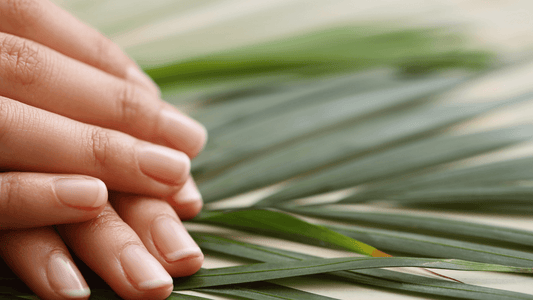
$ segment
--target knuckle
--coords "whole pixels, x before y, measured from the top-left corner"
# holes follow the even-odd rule
[[[11,117],[12,111],[12,106],[9,100],[8,100],[4,98],[0,97],[0,141],[2,141],[7,131],[8,123],[9,125]]]
[[[0,178],[0,212],[4,215],[17,215],[17,211],[22,209],[20,203],[17,198],[21,193],[22,188],[21,183],[22,177],[17,173],[9,173],[3,174]]]
[[[25,111],[25,107],[21,105],[16,105],[16,102],[6,98],[0,97],[0,143],[5,143],[8,136],[14,136],[9,132],[12,132],[12,127],[22,127],[16,123],[23,123],[26,115],[30,115]]]
[[[36,0],[4,0],[2,13],[5,17],[17,30],[25,32],[26,28],[31,28],[35,26],[37,21],[42,14],[42,7],[40,1]]]
[[[101,128],[95,127],[89,131],[89,152],[94,163],[97,168],[101,170],[105,169],[108,156],[109,158],[110,139],[111,141],[110,132]]]
[[[114,61],[117,57],[117,53],[122,53],[121,49],[114,43],[109,39],[99,33],[95,33],[94,42],[93,44],[94,48],[94,56],[93,61],[94,61],[93,65],[97,68],[101,69],[105,69],[106,62],[110,61]]]
[[[117,109],[116,107],[117,115],[117,119],[121,124],[125,124],[130,125],[135,124],[142,113],[142,104],[140,100],[137,96],[137,88],[133,84],[129,83],[124,83],[120,88],[117,97]]]
[[[115,236],[117,241],[120,240],[133,240],[134,238],[129,228],[111,206],[107,205],[103,211],[99,215],[92,219],[83,223],[84,230],[82,231],[88,232],[90,236],[100,236],[103,234],[107,234],[111,233]]]
[[[7,73],[4,77],[16,84],[25,86],[30,85],[37,81],[43,69],[43,60],[40,53],[39,48],[35,43],[18,37],[7,35],[0,35],[0,68],[2,71]]]
[[[110,231],[108,230],[114,231],[123,229],[124,225],[123,221],[120,218],[112,208],[108,206],[96,217],[88,221],[87,221],[86,225],[89,230],[94,233],[105,231]]]

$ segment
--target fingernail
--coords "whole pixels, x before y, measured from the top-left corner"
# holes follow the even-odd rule
[[[152,236],[154,240],[154,243],[164,257],[169,262],[175,262],[180,260],[198,257],[203,255],[199,247],[198,246],[188,233],[182,224],[180,224],[173,219],[168,217],[160,218],[155,220],[152,227]]]
[[[178,193],[177,193],[172,197],[176,204],[186,204],[199,201],[202,201],[202,197],[192,177],[189,177],[189,178]]]
[[[51,256],[48,265],[47,276],[51,287],[59,294],[67,298],[76,299],[89,297],[90,293],[90,289],[77,268],[67,256],[63,254],[56,253]]]
[[[152,79],[138,68],[138,67],[134,66],[131,66],[127,68],[126,79],[137,83],[148,88],[153,91],[159,96],[160,96],[160,89]]]
[[[97,179],[66,178],[62,178],[55,181],[55,185],[54,187],[57,198],[66,205],[74,207],[91,208],[99,207],[103,205],[107,202],[108,195],[106,185],[101,180]]]
[[[121,262],[125,272],[127,275],[133,282],[136,287],[141,290],[148,290],[155,289],[173,284],[173,281],[171,277],[156,259],[142,247],[135,245],[130,245],[123,250],[120,257]]]
[[[179,113],[168,110],[163,110],[160,112],[161,128],[162,132],[161,133],[167,141],[175,147],[183,150],[193,157],[202,150],[205,145],[207,138],[207,132],[204,126],[187,116]]]
[[[163,183],[176,185],[182,183],[188,175],[190,170],[190,160],[186,154],[165,147],[153,145],[144,145],[138,151],[138,159],[140,170],[146,175]]]

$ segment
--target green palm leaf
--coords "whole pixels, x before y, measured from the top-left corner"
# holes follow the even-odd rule
[[[403,291],[434,295],[439,296],[448,296],[467,299],[531,299],[533,296],[477,286],[414,275],[387,270],[375,269],[357,270],[331,272],[327,274],[343,281],[355,284],[361,284],[390,289],[397,291]],[[203,234],[193,232],[192,235],[201,247],[209,252],[221,253],[260,262],[275,262],[317,258],[312,256],[290,251],[227,239],[217,236]]]
[[[290,288],[271,283],[261,282],[260,283],[244,284],[236,286],[226,287],[205,288],[197,289],[198,291],[215,294],[236,296],[243,299],[262,300],[277,300],[282,299],[305,300],[332,300],[336,298],[327,297]]]
[[[390,256],[371,246],[337,233],[322,226],[315,225],[304,221],[290,215],[278,212],[266,210],[244,210],[224,213],[215,213],[201,214],[193,220],[200,222],[235,228],[293,239],[305,240],[320,244],[327,244],[344,248],[357,253],[375,257]]]
[[[424,217],[411,214],[349,211],[338,209],[319,206],[315,207],[294,207],[284,207],[284,209],[293,212],[304,215],[340,221],[347,221],[353,224],[383,228],[393,229],[406,232],[422,233],[427,235],[460,238],[466,240],[474,240],[479,243],[491,244],[492,243],[499,243],[511,249],[515,245],[530,246],[533,242],[533,233],[526,230],[521,230],[492,225],[480,224],[478,223],[432,217]],[[488,199],[483,196],[483,200]]]
[[[485,271],[519,273],[533,273],[532,268],[522,268],[491,264],[487,264],[451,259],[446,260],[440,259],[411,258],[397,257],[382,257],[378,258],[358,257],[352,258],[324,258],[289,262],[275,263],[260,263],[241,266],[212,269],[203,269],[194,275],[186,278],[175,279],[175,290],[182,290],[203,287],[252,282],[275,279],[323,273],[337,271],[380,268],[399,267],[418,267],[455,270],[470,271]]]
[[[484,132],[462,136],[448,136],[425,139],[419,142],[410,143],[404,146],[394,148],[388,151],[367,156],[344,163],[336,167],[330,168],[319,173],[305,178],[262,201],[262,205],[272,205],[276,203],[321,193],[333,191],[362,184],[369,182],[373,182],[407,174],[411,172],[462,159],[531,139],[532,128],[528,126],[523,128],[517,127],[495,131]]]
[[[412,256],[425,257],[457,258],[465,260],[475,261],[479,262],[533,268],[533,254],[525,251],[512,250],[499,247],[484,245],[475,243],[411,233],[390,230],[361,228],[353,226],[330,225],[329,228],[345,235],[371,244],[384,250],[399,253],[408,253]]]

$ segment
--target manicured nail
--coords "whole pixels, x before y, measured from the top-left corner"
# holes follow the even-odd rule
[[[172,198],[175,202],[178,205],[191,203],[193,202],[202,201],[202,197],[192,177],[190,177],[178,193],[175,194]]]
[[[125,272],[139,290],[148,290],[160,288],[166,286],[172,285],[173,281],[171,277],[156,259],[142,247],[137,245],[130,245],[123,250],[120,256],[120,259]]]
[[[65,204],[72,207],[91,208],[99,207],[103,205],[107,202],[108,196],[106,185],[100,179],[82,178],[62,178],[55,181],[55,192],[58,199]]]
[[[66,255],[58,253],[52,255],[48,264],[47,275],[50,285],[57,293],[67,298],[74,299],[87,298],[90,294],[90,290],[78,269]]]
[[[182,183],[188,175],[190,170],[190,160],[186,154],[165,147],[153,145],[144,145],[138,151],[138,160],[140,169],[144,174],[153,178],[154,179],[167,184],[177,185]]]
[[[152,226],[152,236],[154,240],[154,243],[164,257],[169,262],[175,262],[181,260],[203,256],[203,254],[198,246],[188,233],[182,224],[180,224],[173,219],[168,217],[160,218],[155,220]]]
[[[204,126],[187,116],[179,113],[168,110],[162,110],[160,114],[161,126],[162,134],[168,142],[177,148],[182,149],[186,152],[195,155],[202,150],[205,145],[207,138],[207,132]]]
[[[153,80],[147,75],[141,71],[138,67],[134,66],[130,66],[127,70],[126,77],[129,80],[146,87],[154,92],[159,96],[160,94],[160,90],[159,88]]]

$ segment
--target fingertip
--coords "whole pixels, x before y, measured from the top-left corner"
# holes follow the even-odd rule
[[[143,247],[136,245],[129,245],[124,249],[120,255],[120,260],[125,273],[135,288],[141,291],[148,291],[165,290],[173,286],[173,281],[171,277],[159,262]]]
[[[52,227],[40,227],[22,230],[13,230],[3,231],[0,237],[0,251],[6,263],[21,280],[41,299],[88,299],[91,292],[84,278],[77,267],[65,245],[57,233]]]
[[[137,153],[139,167],[142,173],[162,183],[174,185],[182,185],[186,180],[190,171],[191,165],[189,157],[182,152],[165,147],[151,144],[145,144],[137,150],[138,154]]]
[[[78,269],[71,260],[71,259],[62,253],[57,252],[51,255],[48,262],[47,275],[50,285],[56,293],[67,299],[88,299],[91,293],[89,288],[83,277]]]
[[[201,211],[203,206],[203,202],[200,200],[198,201],[192,202],[184,204],[182,204],[174,206],[175,209],[180,219],[186,221],[184,220],[189,220],[193,218],[198,215]]]
[[[206,145],[208,134],[207,129],[201,124],[195,120],[173,109],[163,109],[159,116],[161,121],[160,126],[160,134],[170,145],[186,153],[191,158],[193,158],[199,154]]]
[[[201,210],[203,206],[203,202],[202,197],[192,177],[191,176],[183,186],[180,191],[171,197],[170,200],[171,204],[175,209],[179,216],[181,220],[187,220],[195,217]]]
[[[168,216],[164,216],[154,220],[151,227],[151,237],[154,245],[158,252],[153,255],[157,255],[165,268],[173,277],[180,277],[192,275],[199,270],[202,265],[204,256],[201,250],[178,219]]]
[[[199,255],[183,259],[172,264],[173,266],[168,270],[172,277],[181,277],[190,276],[194,274],[199,271],[203,264],[204,260],[204,255],[200,250]]]
[[[108,200],[108,190],[106,185],[103,181],[99,179],[94,179],[97,181],[98,189],[98,194],[97,199],[95,203],[95,207],[103,208],[104,207]]]

